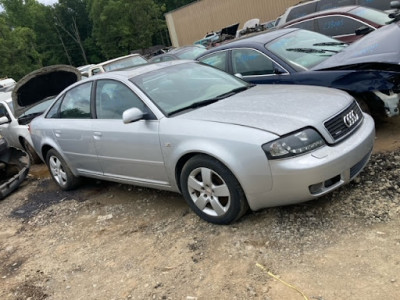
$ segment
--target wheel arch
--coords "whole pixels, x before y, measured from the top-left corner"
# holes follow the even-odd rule
[[[45,145],[43,145],[41,149],[41,153],[44,161],[47,163],[46,160],[47,154],[49,151],[49,150],[53,149],[57,150],[55,148],[47,144]]]
[[[175,167],[175,180],[179,190],[181,193],[180,175],[181,177],[182,170],[187,161],[193,157],[197,155],[206,155],[216,159],[216,158],[209,155],[205,153],[201,152],[190,152],[192,153],[187,153],[185,154],[181,157],[178,160]]]

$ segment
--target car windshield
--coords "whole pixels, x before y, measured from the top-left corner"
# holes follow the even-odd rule
[[[265,45],[266,48],[292,66],[295,70],[300,71],[310,69],[333,55],[343,50],[348,45],[339,41],[318,33],[305,30],[297,30],[292,32],[270,42]]]
[[[28,116],[32,114],[40,114],[44,112],[51,104],[55,98],[57,96],[52,96],[50,97],[49,97],[44,101],[30,108],[21,115],[24,116]]]
[[[369,20],[377,24],[382,25],[382,26],[387,24],[388,22],[392,21],[392,17],[391,19],[388,14],[382,11],[377,10],[364,7],[357,7],[351,11],[353,14],[365,19]]]
[[[250,85],[238,78],[212,67],[196,63],[185,63],[171,66],[131,78],[130,80],[140,88],[159,108],[165,115],[170,116],[179,112],[200,107],[220,100],[240,91],[247,89]]]
[[[148,63],[147,62],[143,57],[139,56],[133,56],[125,58],[115,61],[114,61],[103,66],[104,70],[108,72],[114,70],[127,68],[144,64]]]

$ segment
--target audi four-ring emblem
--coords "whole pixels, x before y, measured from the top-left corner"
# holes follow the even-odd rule
[[[352,110],[342,118],[346,126],[349,128],[355,124],[359,119],[359,115],[353,110]]]

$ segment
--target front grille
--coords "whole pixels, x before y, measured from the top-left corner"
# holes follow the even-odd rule
[[[363,119],[363,115],[361,110],[355,100],[350,106],[340,113],[334,117],[324,123],[325,128],[327,129],[331,136],[334,140],[336,142],[342,139],[355,129],[356,129]]]
[[[364,158],[352,167],[351,166],[350,173],[350,179],[352,179],[354,177],[361,171],[368,161],[372,151],[372,149]]]

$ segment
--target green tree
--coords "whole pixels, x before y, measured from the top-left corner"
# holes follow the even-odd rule
[[[21,28],[28,28],[33,31],[35,37],[34,46],[37,52],[39,53],[40,65],[47,65],[57,63],[64,60],[62,49],[59,44],[56,33],[54,29],[52,14],[52,8],[39,3],[35,0],[0,0],[0,5],[1,3],[4,9],[3,14],[9,27],[14,29]]]
[[[92,51],[91,47],[90,39],[92,28],[87,9],[86,10],[88,0],[59,0],[59,3],[55,4],[53,12],[54,25],[60,42],[63,47],[65,55],[69,60],[70,64],[77,65],[87,64],[89,60],[88,57]]]
[[[26,27],[22,27],[12,28],[8,26],[4,15],[0,15],[0,77],[10,77],[18,80],[26,74],[35,69],[41,67],[40,55],[35,48],[35,39],[36,41],[35,33],[30,29]]]
[[[133,50],[149,48],[152,44],[153,35],[158,32],[158,28],[160,25],[160,7],[152,0],[89,0],[89,14],[93,24],[93,37],[107,59],[127,54]]]

